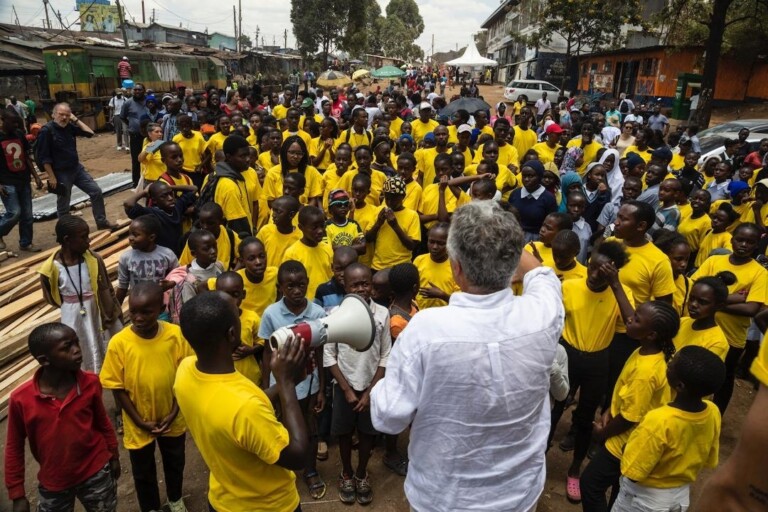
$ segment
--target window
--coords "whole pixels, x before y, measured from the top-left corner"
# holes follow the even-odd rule
[[[603,69],[603,73],[610,73],[612,70],[612,62],[607,60],[604,62]]]
[[[199,78],[199,70],[196,68],[192,68],[191,71],[191,79],[193,83],[197,83],[200,81]]]
[[[651,76],[655,75],[655,70],[657,70],[658,63],[657,59],[647,58],[641,61],[640,74],[642,76]]]
[[[547,83],[542,83],[541,86],[544,91],[554,92],[558,91],[558,89],[552,85],[551,85]]]

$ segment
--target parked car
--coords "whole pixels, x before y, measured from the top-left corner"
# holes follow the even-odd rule
[[[550,101],[554,104],[557,100],[560,94],[560,89],[549,82],[538,80],[512,80],[507,85],[505,89],[504,96],[506,100],[515,101],[521,95],[525,96],[529,102],[534,102],[540,98],[543,92],[546,92]]]

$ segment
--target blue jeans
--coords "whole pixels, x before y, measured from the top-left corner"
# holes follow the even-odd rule
[[[0,196],[6,211],[0,218],[0,238],[8,235],[15,225],[19,224],[20,239],[19,243],[21,247],[26,247],[32,244],[33,232],[33,217],[31,184],[28,182],[21,185],[3,185],[4,195]]]
[[[56,172],[56,181],[64,187],[64,194],[57,196],[57,213],[59,218],[69,213],[70,207],[71,191],[73,186],[77,187],[89,196],[91,201],[93,214],[98,228],[108,223],[105,211],[104,199],[101,189],[80,163],[77,168],[78,169],[61,172]]]

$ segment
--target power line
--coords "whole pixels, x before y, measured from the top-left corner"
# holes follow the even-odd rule
[[[163,10],[176,17],[177,18],[192,24],[204,26],[223,22],[229,20],[229,16],[221,19],[212,21],[208,21],[203,23],[186,18],[172,11],[161,4],[157,0],[153,0],[154,3]]]

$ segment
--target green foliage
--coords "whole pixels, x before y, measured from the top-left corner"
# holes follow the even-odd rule
[[[329,52],[344,37],[346,28],[350,4],[350,0],[291,0],[291,9],[290,16],[299,51],[304,56],[314,55],[320,49],[325,53]]]
[[[412,41],[416,39],[423,33],[424,27],[424,21],[420,14],[418,6],[414,0],[391,0],[386,8],[386,12],[387,18],[391,18],[395,17],[400,19],[406,25]]]
[[[240,48],[244,50],[250,49],[254,46],[253,45],[251,38],[247,35],[244,34],[239,37]]]

